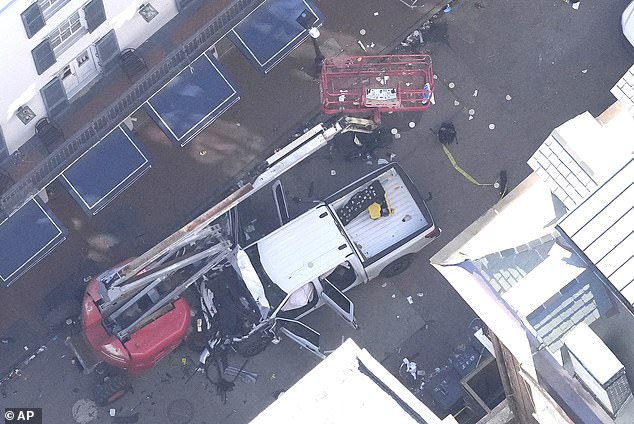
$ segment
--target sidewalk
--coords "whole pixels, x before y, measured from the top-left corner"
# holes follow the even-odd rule
[[[319,112],[319,85],[311,76],[314,53],[310,43],[304,43],[266,76],[259,74],[235,47],[219,59],[239,85],[242,95],[240,101],[184,148],[175,147],[141,109],[137,114],[136,134],[150,152],[153,162],[152,169],[95,217],[87,217],[59,184],[52,184],[53,193],[49,205],[70,231],[68,238],[54,252],[7,289],[3,289],[0,311],[0,335],[14,337],[17,341],[12,348],[0,350],[2,369],[8,367],[25,354],[23,346],[34,347],[44,342],[68,313],[77,312],[84,284],[84,277],[95,274],[130,256],[141,253],[188,221],[220,194],[230,181],[259,159],[265,157],[276,147],[285,143],[291,134]],[[444,5],[437,2],[412,10],[397,0],[387,2],[379,0],[323,0],[316,2],[326,17],[321,39],[323,53],[328,56],[339,54],[351,55],[380,54],[390,50],[419,23]],[[105,81],[78,103],[70,121],[63,123],[66,135],[108,105],[108,99],[125,88],[124,74],[113,74],[111,81]],[[182,28],[201,24],[201,14],[195,14],[161,37],[176,44],[183,38]],[[144,46],[149,67],[161,58],[165,44]],[[213,2],[209,14],[223,2]],[[367,53],[360,48],[358,40],[367,46]],[[361,28],[366,30],[366,36],[359,35]]]

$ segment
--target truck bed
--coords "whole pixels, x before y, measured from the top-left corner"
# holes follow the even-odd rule
[[[391,215],[376,219],[372,219],[366,209],[344,226],[349,237],[366,259],[371,259],[415,233],[423,231],[430,223],[423,211],[426,207],[419,204],[412,194],[413,187],[409,188],[399,173],[397,166],[392,166],[370,179],[363,180],[342,190],[331,198],[327,202],[335,212],[341,208],[351,199],[353,195],[363,190],[375,181],[379,181],[384,188],[390,208],[394,211]]]

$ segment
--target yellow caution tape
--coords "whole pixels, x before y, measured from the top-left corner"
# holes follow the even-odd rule
[[[442,144],[443,150],[453,166],[457,171],[461,174],[470,182],[476,185],[481,186],[487,186],[492,184],[486,184],[480,183],[467,172],[458,165],[455,159],[452,154],[448,149],[446,145]]]

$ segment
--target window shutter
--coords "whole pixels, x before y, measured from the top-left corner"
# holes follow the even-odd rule
[[[95,47],[100,66],[105,69],[106,68],[113,63],[114,59],[119,57],[120,50],[115,32],[116,31],[112,30],[105,35],[95,43]]]
[[[59,77],[56,77],[43,87],[40,91],[48,113],[50,117],[56,116],[62,113],[68,106],[68,101],[64,87]]]
[[[37,32],[45,26],[45,21],[38,3],[36,2],[28,7],[21,15],[22,20],[28,37],[29,39],[33,37]]]
[[[48,38],[46,38],[37,46],[32,50],[32,54],[35,65],[38,75],[41,75],[44,71],[50,67],[56,62],[56,58],[53,50]]]
[[[86,19],[88,32],[91,33],[102,23],[105,21],[106,17],[104,6],[102,0],[92,0],[83,7],[84,14]]]

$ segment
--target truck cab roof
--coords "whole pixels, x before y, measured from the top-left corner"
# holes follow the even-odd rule
[[[262,267],[270,279],[286,293],[290,293],[310,281],[331,270],[344,261],[353,251],[340,229],[329,208],[321,204],[265,237],[261,239],[256,243]]]

